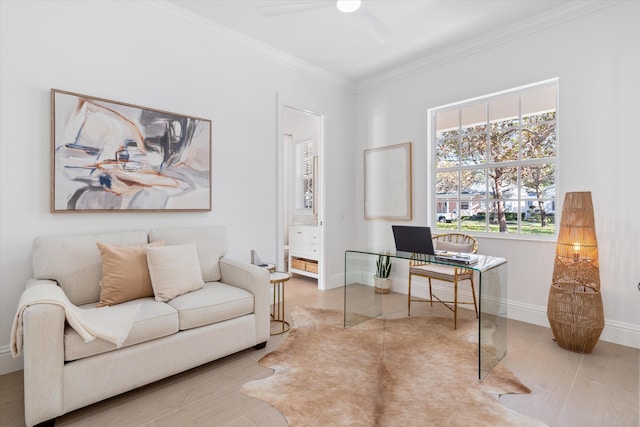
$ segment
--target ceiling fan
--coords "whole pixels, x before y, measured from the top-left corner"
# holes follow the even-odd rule
[[[385,44],[389,38],[390,32],[388,28],[373,14],[367,9],[366,4],[360,0],[297,0],[277,3],[271,2],[266,2],[258,7],[260,13],[266,17],[272,17],[314,11],[312,10],[334,7],[338,13],[348,13],[352,15],[356,21],[360,22],[380,44]]]

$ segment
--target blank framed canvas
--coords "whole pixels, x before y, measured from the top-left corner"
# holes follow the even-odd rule
[[[364,204],[364,214],[366,219],[412,220],[412,193],[411,178],[412,174],[411,157],[411,142],[364,150],[364,157]]]

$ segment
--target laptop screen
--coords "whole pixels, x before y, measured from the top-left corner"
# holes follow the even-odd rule
[[[434,255],[434,250],[430,228],[431,227],[417,226],[408,226],[392,225],[396,249],[396,251],[400,251],[423,254]]]

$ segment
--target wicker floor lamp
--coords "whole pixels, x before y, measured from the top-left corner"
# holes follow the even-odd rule
[[[591,192],[569,192],[565,197],[557,244],[552,283],[549,295],[547,313],[551,328],[558,345],[568,350],[580,353],[590,353],[595,346],[604,327],[604,315],[600,287],[598,253]]]

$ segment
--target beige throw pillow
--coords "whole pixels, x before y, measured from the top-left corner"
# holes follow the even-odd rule
[[[120,246],[97,242],[102,261],[102,271],[100,297],[98,307],[114,305],[131,300],[146,297],[154,296],[148,269],[146,255],[144,251],[144,246],[162,246],[163,240],[146,245],[140,245]]]
[[[202,288],[205,285],[203,281],[195,243],[188,243],[188,244],[153,247],[144,247],[147,257],[147,261],[151,282],[156,301],[167,301],[177,296]]]

